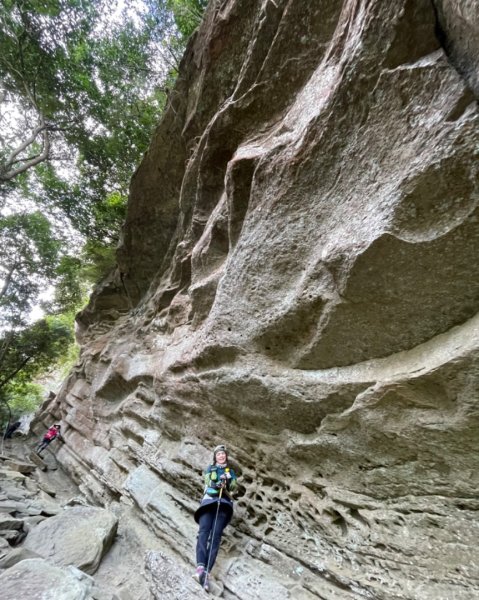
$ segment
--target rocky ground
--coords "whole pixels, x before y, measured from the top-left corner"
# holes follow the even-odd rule
[[[35,444],[22,438],[6,441],[0,459],[0,585],[2,600],[30,600],[34,597],[43,600],[147,600],[151,598],[187,598],[201,597],[204,593],[191,578],[190,573],[180,569],[169,556],[157,550],[158,540],[136,516],[133,509],[125,503],[112,504],[108,509],[91,506],[76,486],[57,465],[54,448],[45,450],[42,460],[31,451]]]

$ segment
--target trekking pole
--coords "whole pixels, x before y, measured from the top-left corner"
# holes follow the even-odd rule
[[[205,579],[203,585],[207,582],[207,578],[209,573],[210,562],[212,549],[212,545],[216,528],[219,511],[221,500],[222,493],[225,485],[222,485],[219,495],[218,500],[216,514],[215,518],[212,532],[210,538],[210,547],[208,559],[207,564]]]

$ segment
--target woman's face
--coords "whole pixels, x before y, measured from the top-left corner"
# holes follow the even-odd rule
[[[224,464],[226,461],[226,453],[223,451],[218,451],[216,454],[216,462],[219,464]]]

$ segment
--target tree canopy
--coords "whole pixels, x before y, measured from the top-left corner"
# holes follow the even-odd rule
[[[152,124],[156,121],[162,101],[161,86],[169,70],[169,64],[154,58],[154,52],[162,52],[162,42],[169,43],[169,37],[174,37],[172,18],[161,1],[149,4],[124,1],[120,16],[118,4],[103,1],[81,0],[5,0],[0,10],[1,26],[0,55],[1,100],[4,107],[2,118],[2,139],[0,181],[10,181],[46,160],[55,161],[76,160],[87,173],[92,183],[114,186],[125,185],[125,165],[129,170],[138,157],[138,148],[144,149]]]

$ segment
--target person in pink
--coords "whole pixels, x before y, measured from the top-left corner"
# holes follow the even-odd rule
[[[60,433],[61,425],[59,424],[55,424],[49,428],[43,437],[42,442],[37,446],[36,453],[40,456],[42,451],[54,440],[58,437],[60,437],[61,431]]]

